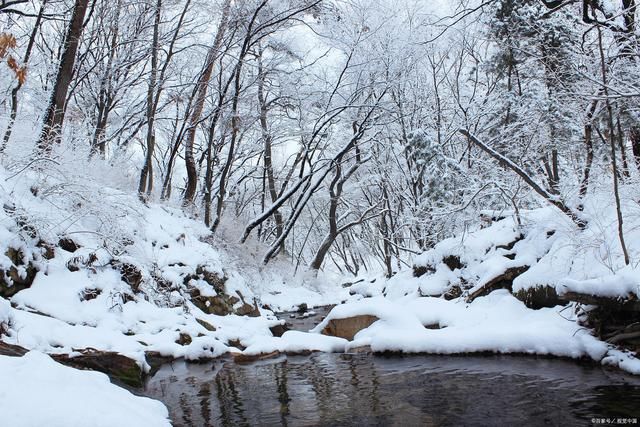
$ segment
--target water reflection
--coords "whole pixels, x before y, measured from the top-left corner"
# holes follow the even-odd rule
[[[365,355],[345,355],[316,353],[310,356],[282,357],[246,365],[220,361],[208,364],[187,364],[179,362],[164,367],[150,380],[145,393],[163,401],[169,408],[176,426],[230,426],[401,425],[590,425],[592,417],[640,417],[640,379],[617,372],[604,370],[591,364],[581,365],[572,361],[501,356],[489,357],[455,357],[421,356],[384,358]]]

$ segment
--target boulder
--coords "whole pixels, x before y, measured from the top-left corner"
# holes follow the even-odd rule
[[[242,316],[256,317],[260,317],[260,312],[256,304],[253,305],[245,303],[238,308],[234,310],[235,314]]]
[[[351,317],[339,319],[333,319],[328,322],[327,326],[320,332],[325,335],[340,337],[351,341],[359,331],[368,327],[379,319],[378,317],[371,315],[360,315]]]
[[[31,286],[37,274],[37,270],[31,260],[25,264],[24,257],[22,251],[12,248],[8,248],[5,254],[11,261],[12,265],[6,270],[0,269],[0,297],[9,298],[18,292]]]
[[[79,356],[59,355],[51,355],[53,359],[65,365],[80,369],[86,369],[93,370],[105,373],[112,379],[133,387],[142,387],[145,379],[145,374],[136,361],[120,354],[114,352],[98,351],[91,349],[86,349]]]
[[[290,330],[286,323],[284,324],[280,324],[272,326],[269,328],[271,332],[274,337],[281,337],[286,331]]]
[[[208,314],[212,314],[222,316],[234,313],[233,312],[233,307],[240,299],[233,296],[229,296],[225,294],[221,294],[214,296],[202,296],[197,289],[191,289],[191,299],[194,304],[204,312]]]
[[[114,380],[133,387],[142,387],[144,383],[145,373],[135,360],[114,352],[100,351],[92,349],[80,350],[80,355],[72,356],[65,354],[55,354],[50,356],[59,363],[78,369],[85,369],[98,371],[104,373]],[[26,354],[29,350],[18,345],[10,344],[0,341],[0,355],[7,356],[20,357]],[[167,360],[166,357],[163,362]]]
[[[66,237],[62,237],[58,242],[58,246],[62,249],[68,252],[72,253],[78,250],[80,246],[74,241],[70,238]]]
[[[252,355],[248,355],[241,353],[233,353],[233,358],[236,363],[249,363],[254,362],[260,360],[272,358],[280,356],[280,351],[274,351],[269,353],[263,353]]]

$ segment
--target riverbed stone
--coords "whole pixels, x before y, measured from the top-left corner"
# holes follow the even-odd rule
[[[373,315],[360,315],[339,319],[333,319],[328,322],[327,326],[320,332],[325,335],[340,337],[351,341],[358,332],[368,327],[379,319],[379,318]]]

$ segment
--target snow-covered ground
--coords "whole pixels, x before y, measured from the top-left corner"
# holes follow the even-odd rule
[[[0,356],[0,411],[3,425],[18,427],[50,426],[54,427],[91,426],[95,427],[132,426],[150,426],[157,427],[170,425],[167,408],[160,402],[148,398],[135,396],[128,391],[113,385],[105,374],[89,371],[82,371],[61,365],[42,353],[32,351],[21,357]]]
[[[82,175],[70,175],[68,164],[42,170],[0,169],[0,266],[23,279],[37,271],[31,286],[0,302],[0,329],[3,341],[34,350],[20,358],[0,357],[0,412],[15,425],[36,425],[45,419],[48,425],[82,425],[89,412],[106,425],[120,425],[116,416],[129,422],[141,417],[152,426],[166,423],[166,410],[161,404],[138,398],[110,384],[104,375],[65,368],[41,353],[74,355],[85,349],[116,352],[136,360],[143,369],[149,369],[145,355],[149,352],[190,360],[220,356],[228,352],[255,355],[263,353],[316,351],[341,352],[368,345],[372,351],[451,353],[485,352],[518,353],[590,358],[640,375],[640,361],[633,356],[601,341],[579,323],[573,306],[531,310],[505,290],[498,290],[467,303],[467,296],[509,269],[527,267],[513,282],[513,292],[543,285],[553,287],[559,295],[569,291],[605,296],[640,296],[640,276],[637,265],[621,266],[610,211],[594,204],[585,211],[591,216],[588,230],[579,231],[565,218],[550,207],[522,213],[522,226],[510,216],[491,225],[442,242],[414,262],[425,270],[418,278],[410,268],[388,279],[372,276],[345,289],[340,284],[348,280],[325,272],[316,277],[295,273],[285,259],[263,269],[255,264],[262,249],[256,242],[238,246],[223,234],[214,238],[200,220],[187,217],[180,208],[159,204],[142,205],[135,196]],[[274,311],[291,310],[304,301],[309,307],[338,303],[323,322],[310,332],[291,330],[275,338],[269,328],[278,324]],[[246,304],[258,306],[260,317],[209,314],[193,303],[191,293],[195,289],[201,296],[214,297],[221,291],[203,277],[202,270],[224,279],[224,293],[236,297],[234,309]],[[380,319],[356,334],[352,341],[320,334],[329,321],[364,314]],[[73,251],[62,249],[59,239],[70,239],[79,247]],[[458,286],[463,294],[447,300],[439,296]],[[76,395],[86,397],[74,412],[67,407]],[[628,232],[630,242],[640,241],[632,220]],[[634,260],[640,257],[640,245],[629,244]],[[122,265],[131,266],[136,277],[126,279]],[[28,412],[20,409],[24,402],[40,410]]]

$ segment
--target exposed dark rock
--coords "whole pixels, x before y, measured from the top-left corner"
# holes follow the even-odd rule
[[[325,335],[340,337],[351,341],[359,331],[368,327],[379,319],[375,316],[371,315],[360,315],[341,319],[333,319],[328,322],[327,326],[320,332]]]
[[[286,331],[290,330],[286,323],[285,324],[281,324],[273,326],[269,328],[271,332],[274,337],[281,337]]]
[[[460,260],[459,256],[453,255],[448,255],[443,258],[442,262],[451,270],[460,269],[464,268],[464,264]]]
[[[41,248],[42,250],[42,254],[43,258],[49,260],[54,258],[55,254],[55,249],[54,245],[45,241],[41,240],[37,243],[37,247]]]
[[[21,357],[29,351],[27,349],[18,345],[10,344],[0,341],[0,355],[4,356]]]
[[[443,327],[438,323],[434,323],[436,324],[431,324],[423,325],[426,329],[435,330],[443,329]]]
[[[135,387],[142,387],[145,375],[139,365],[132,359],[114,352],[95,351],[94,349],[81,351],[81,355],[71,357],[68,355],[49,355],[55,360],[61,364],[79,369],[86,369],[93,370],[105,373],[113,380]],[[19,357],[25,355],[29,350],[18,345],[10,344],[0,341],[0,355]]]
[[[179,338],[175,341],[178,345],[184,346],[188,345],[192,343],[192,338],[189,334],[182,332],[179,334]]]
[[[25,262],[24,254],[20,250],[12,248],[8,248],[5,254],[11,261],[13,265],[7,270],[0,269],[0,297],[9,298],[18,292],[31,286],[37,274],[37,270],[32,261]]]
[[[201,295],[199,290],[193,287],[190,292],[191,301],[204,312],[208,314],[213,314],[222,316],[234,313],[233,306],[241,300],[235,296],[231,296],[224,294],[219,294],[215,296],[205,296]]]
[[[564,305],[567,301],[560,298],[556,292],[555,288],[550,286],[537,286],[532,288],[520,290],[514,293],[514,296],[525,304],[529,308],[534,309],[538,309],[546,307],[554,307],[558,305]]]
[[[213,287],[217,293],[225,293],[225,284],[228,279],[226,276],[220,276],[218,273],[209,271],[203,266],[198,266],[196,269],[196,274],[198,278],[203,280]]]
[[[363,346],[355,347],[350,349],[348,353],[361,354],[372,354],[373,352],[370,346],[369,345],[365,345]]]
[[[212,325],[206,321],[198,318],[196,318],[196,321],[206,329],[209,331],[216,331],[216,328]]]
[[[175,359],[171,356],[167,356],[163,355],[156,351],[148,351],[150,352],[145,352],[145,356],[146,360],[150,367],[149,375],[152,376],[162,365],[170,362]]]
[[[234,313],[241,316],[258,317],[260,316],[260,312],[258,307],[257,304],[252,305],[250,304],[245,303],[238,308],[234,310]]]
[[[229,346],[237,348],[242,351],[242,350],[246,349],[246,346],[242,345],[241,341],[240,340],[236,338],[236,339],[229,340],[227,344]]]
[[[94,299],[98,297],[102,292],[100,289],[92,288],[85,288],[80,294],[80,299],[83,301],[89,301]]]
[[[134,387],[141,387],[144,381],[145,375],[143,371],[138,364],[134,360],[120,354],[113,352],[107,352],[91,350],[85,350],[81,355],[72,357],[68,355],[51,355],[53,359],[65,365],[80,369],[89,369],[105,373],[112,379]]]
[[[514,248],[515,244],[524,239],[524,235],[520,234],[513,240],[513,241],[505,245],[498,245],[497,244],[496,249],[504,249],[508,251],[510,251]]]
[[[456,299],[462,296],[463,291],[461,287],[461,286],[456,284],[456,285],[451,286],[443,295],[444,299],[447,300],[451,300]]]
[[[276,357],[280,355],[280,351],[274,351],[274,352],[252,355],[247,355],[239,353],[233,355],[234,361],[237,363],[249,363],[260,360]]]
[[[77,243],[70,238],[66,237],[62,237],[58,242],[58,246],[62,249],[68,252],[72,253],[78,250],[80,247]]]
[[[142,272],[134,265],[129,263],[123,262],[117,260],[113,260],[109,263],[120,272],[121,276],[121,280],[128,284],[134,292],[139,292],[143,279]]]
[[[413,268],[413,276],[416,277],[420,277],[428,273],[435,273],[435,270],[436,271],[434,267],[429,265],[414,265]]]

